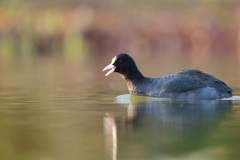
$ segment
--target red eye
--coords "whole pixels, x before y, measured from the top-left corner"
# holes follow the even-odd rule
[[[123,60],[118,60],[118,63],[121,63],[122,61]]]

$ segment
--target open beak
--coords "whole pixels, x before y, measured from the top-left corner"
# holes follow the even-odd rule
[[[113,73],[116,67],[117,66],[112,65],[114,64],[110,64],[104,68],[103,71],[110,69],[112,69],[106,73],[108,74],[104,75],[107,76],[112,73]]]

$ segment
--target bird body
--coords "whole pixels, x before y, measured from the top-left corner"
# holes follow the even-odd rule
[[[209,74],[203,72],[199,70],[193,69],[183,70],[155,78],[144,77],[138,69],[133,59],[127,54],[120,54],[114,58],[111,64],[104,68],[104,70],[112,68],[111,74],[113,72],[118,72],[125,80],[127,84],[130,93],[136,95],[148,96],[157,97],[167,98],[188,99],[209,100],[230,97],[232,96],[232,89],[228,87],[225,83]],[[111,73],[107,73],[108,76]]]

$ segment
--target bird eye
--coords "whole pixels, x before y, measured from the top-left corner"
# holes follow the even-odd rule
[[[123,60],[118,60],[118,63],[121,63],[122,61]]]

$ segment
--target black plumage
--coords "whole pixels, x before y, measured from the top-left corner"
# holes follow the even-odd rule
[[[130,93],[136,95],[150,96],[157,97],[169,98],[188,99],[216,99],[230,97],[232,96],[232,89],[228,87],[225,83],[209,74],[203,72],[195,69],[182,70],[171,74],[164,75],[160,77],[154,78],[144,77],[137,67],[134,61],[128,54],[123,53],[114,57],[111,64],[104,68],[104,70],[111,69],[106,75],[108,75],[113,72],[118,72],[125,80],[127,84]]]

